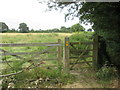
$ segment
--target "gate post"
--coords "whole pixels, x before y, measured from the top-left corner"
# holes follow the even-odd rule
[[[98,36],[95,36],[93,40],[93,67],[95,71],[98,69],[98,48],[99,44],[98,40]]]
[[[65,41],[64,52],[64,60],[63,58],[64,62],[64,69],[66,73],[69,73],[69,62],[70,64],[69,57],[69,38],[67,37],[65,37]]]
[[[62,47],[60,46],[58,46],[58,65],[61,66],[62,64]],[[61,44],[61,39],[58,39],[58,44]]]

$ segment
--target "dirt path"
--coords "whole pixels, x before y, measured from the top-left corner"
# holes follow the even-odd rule
[[[95,74],[93,70],[90,68],[82,68],[80,69],[79,67],[79,70],[75,70],[71,71],[72,72],[70,73],[75,75],[77,79],[76,82],[75,82],[72,84],[68,84],[62,87],[63,88],[117,88],[118,86],[118,82],[115,80],[112,81],[112,83],[105,83],[107,84],[103,83],[98,83],[98,79],[96,78],[94,74]]]
[[[67,86],[63,86],[63,88],[102,88],[102,85],[98,84],[97,83],[97,82],[93,76],[92,77],[92,73],[91,75],[89,74],[90,75],[85,74],[89,72],[87,71],[83,72],[78,70],[74,71],[71,71],[71,73],[75,75],[77,79],[77,81],[75,83],[66,85]]]

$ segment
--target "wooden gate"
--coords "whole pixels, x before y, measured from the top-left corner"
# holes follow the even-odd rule
[[[40,63],[39,63],[33,66],[35,66],[35,67],[40,65],[41,64],[42,64],[42,61],[53,60],[58,60],[58,65],[61,65],[62,63],[62,51],[63,53],[63,59],[64,69],[68,74],[69,72],[69,70],[74,67],[74,65],[78,63],[78,62],[81,63],[85,63],[89,65],[91,64],[88,64],[92,62],[93,65],[92,65],[94,69],[98,69],[95,67],[97,66],[98,58],[98,38],[97,36],[92,40],[94,41],[88,42],[70,42],[68,37],[65,38],[64,47],[64,53],[62,50],[62,44],[60,39],[59,38],[58,42],[52,43],[30,43],[14,44],[0,44],[0,53],[1,51],[0,55],[3,56],[15,56],[13,57],[17,58],[21,60],[24,60],[26,62],[32,62],[33,65],[34,63],[34,61],[39,61]],[[44,46],[48,47],[48,48],[41,51],[38,50],[34,52],[11,52],[4,49],[2,47],[29,47],[27,48],[32,47],[34,46],[34,47],[38,46],[39,47]],[[44,58],[44,59],[39,57],[40,55],[47,54],[51,54],[53,53],[57,54],[56,58],[52,58],[48,57],[49,58]],[[85,49],[81,50],[83,49],[76,50],[75,45],[82,45],[80,44],[85,44],[87,45]],[[81,58],[86,58],[84,57],[88,57],[92,58],[92,61],[88,61],[85,59],[84,59],[80,62],[79,62]],[[6,75],[1,75],[0,77],[2,77],[14,75],[17,73],[20,73],[24,71],[19,71],[21,72],[18,72]],[[10,62],[12,61],[7,61],[5,57],[3,62],[2,60],[1,63],[5,63],[4,62],[8,64],[9,66],[9,62]],[[71,56],[71,52],[74,53],[72,52],[76,53],[80,53],[79,54],[78,56]],[[35,56],[29,57],[31,58],[26,58],[20,55],[26,55],[30,56],[31,54]],[[84,53],[91,51],[92,51],[92,55],[87,55]],[[76,61],[71,63],[71,59],[76,59]],[[57,47],[57,51],[51,49],[54,48]],[[24,69],[26,70],[31,67],[31,66]],[[89,48],[89,45],[93,46],[91,47],[93,48]],[[73,48],[73,50],[70,50],[70,48]],[[69,65],[73,64],[72,65],[72,66]],[[37,59],[34,59],[35,58]]]
[[[94,37],[93,41],[85,42],[70,42],[68,37],[65,38],[64,54],[64,63],[65,71],[69,73],[69,70],[73,68],[75,64],[81,63],[85,63],[92,66],[95,70],[96,68],[96,67],[98,60],[98,37],[96,37],[98,36]],[[87,46],[85,47],[87,48],[83,49],[76,50],[75,45],[81,45],[84,44]],[[88,60],[84,59],[88,57],[90,57],[93,59],[90,61],[86,61]],[[76,56],[71,56],[71,52],[72,53],[78,54],[77,53],[79,54]],[[93,52],[91,53],[92,55],[87,54],[89,55],[84,54],[87,52]],[[74,61],[75,62],[71,62],[72,58]],[[74,48],[72,50],[69,48]],[[92,61],[92,65],[90,64]],[[81,60],[79,59],[84,58]],[[88,46],[92,45],[91,46],[91,47]]]
[[[42,64],[44,62],[42,61],[53,60],[58,60],[58,65],[62,64],[61,63],[62,57],[62,44],[60,39],[59,38],[58,42],[52,43],[21,43],[13,44],[9,43],[11,44],[8,43],[0,44],[0,56],[2,56],[2,58],[8,56],[12,56],[20,60],[24,60],[24,62],[31,62],[32,64],[26,68],[18,72],[5,75],[0,75],[0,77],[3,77],[15,75],[31,68],[31,66],[37,67],[38,66]],[[29,49],[31,47],[43,47],[41,46],[45,47],[46,46],[47,48],[41,51],[39,50],[37,50],[33,52],[34,51],[30,52],[25,52],[27,51],[21,52],[13,52],[9,51],[6,49],[5,48],[9,47],[13,48],[13,47],[17,48],[16,47],[18,48],[23,47],[27,47]],[[57,55],[56,58],[50,58],[48,57],[49,58],[44,58],[40,57],[40,55],[47,54],[52,54],[55,53]],[[1,60],[0,63],[6,63],[11,67],[9,63],[14,61],[15,60],[9,61],[8,62],[6,58],[3,59],[5,60]],[[28,56],[33,55],[32,57],[26,58],[27,54]],[[33,62],[38,61],[40,62],[36,64]],[[55,51],[51,49],[56,48],[57,50]],[[13,49],[12,51],[14,51]]]

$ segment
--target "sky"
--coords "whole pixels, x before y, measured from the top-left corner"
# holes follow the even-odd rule
[[[20,23],[24,22],[25,23],[26,23],[29,28],[29,29],[33,29],[37,30],[41,29],[43,30],[56,28],[60,28],[62,26],[69,27],[77,23],[79,23],[79,18],[75,18],[74,20],[70,20],[66,22],[65,23],[64,16],[64,12],[59,12],[54,10],[52,11],[45,12],[45,11],[47,7],[45,4],[41,4],[36,0],[0,0],[0,22],[5,22],[11,30],[12,28],[17,29],[18,29]],[[87,27],[86,25],[86,28],[89,28],[89,26]]]

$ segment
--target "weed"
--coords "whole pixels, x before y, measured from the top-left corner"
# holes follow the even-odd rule
[[[117,76],[117,72],[115,67],[112,67],[104,66],[96,73],[96,77],[101,80],[104,81],[109,81]]]
[[[53,84],[58,85],[60,83],[64,84],[71,83],[75,80],[75,77],[69,74],[62,72],[62,68],[60,67],[59,66],[56,70],[55,66],[53,69],[52,67],[48,68],[47,68],[37,67],[37,68],[29,70],[12,77],[15,79],[11,82],[14,82],[16,88],[23,87],[33,86],[36,87],[35,85],[37,85],[34,83],[38,82],[37,86],[40,87],[47,85],[51,85]],[[4,35],[2,39],[2,43],[36,43],[53,42],[59,42],[56,40],[60,39],[63,40],[65,36],[70,36],[71,34],[70,35],[64,34],[59,34],[54,33],[50,34],[45,34],[41,35],[39,34],[35,35],[31,34],[27,35],[28,34],[20,35]],[[27,63],[28,60],[32,58],[33,59],[53,58],[57,55],[55,54],[46,54],[42,55],[42,53],[39,57],[35,57],[31,55],[26,55],[20,56],[26,58],[26,61],[24,60],[17,61],[19,60],[12,56],[1,57],[5,60],[5,59],[9,60],[14,61],[11,65],[15,70],[12,70],[9,66],[5,67],[6,69],[7,70],[3,70],[3,74],[7,74],[14,73],[21,70],[22,68],[27,67],[29,63]],[[2,47],[2,49],[3,49],[10,52],[36,52],[40,51],[40,52],[47,48],[47,47],[42,46],[40,47],[31,47],[27,46],[29,47],[6,47]],[[10,81],[11,76],[10,78],[4,79],[3,85],[4,84],[6,87],[6,80],[8,85]],[[57,61],[46,61],[46,63],[51,64],[53,65],[54,63],[57,67]],[[50,50],[52,51],[56,51],[56,49],[54,48]],[[36,61],[35,64],[37,63]],[[47,65],[45,66],[47,67]],[[32,84],[33,83],[35,84]]]

